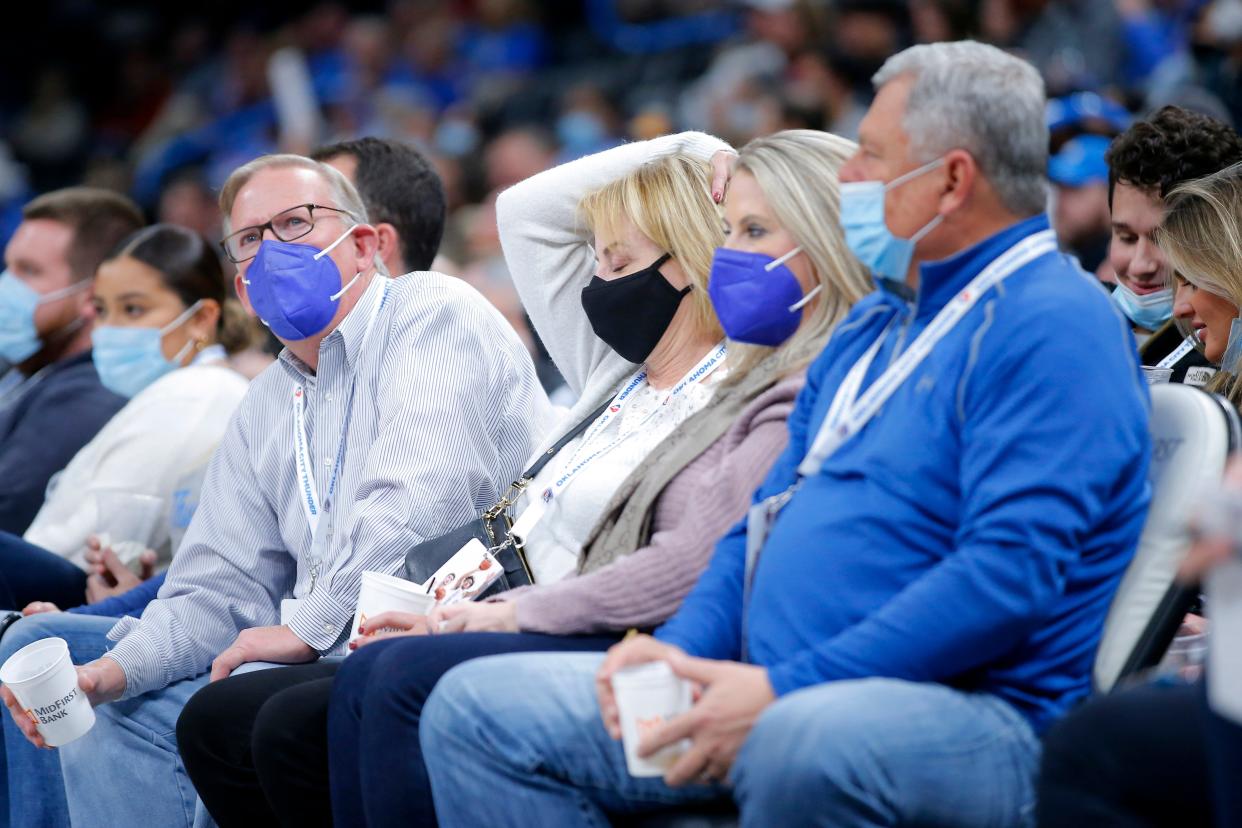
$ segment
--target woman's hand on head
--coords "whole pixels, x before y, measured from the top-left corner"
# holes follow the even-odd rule
[[[718,204],[722,203],[727,193],[728,184],[731,177],[734,163],[738,157],[736,152],[729,150],[719,150],[709,159],[712,173],[711,190],[713,201]]]

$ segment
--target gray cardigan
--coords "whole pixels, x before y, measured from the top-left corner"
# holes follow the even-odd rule
[[[673,614],[705,568],[717,541],[746,513],[751,497],[788,442],[786,421],[805,376],[801,373],[784,379],[758,396],[721,437],[677,474],[662,491],[655,508],[650,539],[646,545],[595,570],[554,583],[525,587],[500,595],[500,600],[515,600],[519,627],[524,631],[558,634],[592,633],[655,626]]]

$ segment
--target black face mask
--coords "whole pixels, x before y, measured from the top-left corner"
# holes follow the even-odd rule
[[[582,290],[581,299],[583,307],[596,335],[626,360],[636,363],[645,361],[665,333],[685,295],[691,291],[691,285],[679,291],[667,281],[658,269],[672,256],[664,254],[652,265],[640,271],[612,280],[604,280],[597,276]]]

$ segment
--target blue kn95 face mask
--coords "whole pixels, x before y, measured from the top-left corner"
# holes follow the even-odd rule
[[[340,270],[328,254],[359,226],[353,225],[322,251],[305,244],[275,240],[263,240],[243,279],[250,304],[261,320],[282,340],[295,341],[307,339],[323,331],[336,315],[340,297],[361,277],[360,272],[342,287]]]
[[[709,280],[709,295],[722,326],[729,339],[739,342],[775,347],[787,341],[796,331],[802,318],[801,310],[823,287],[818,285],[804,296],[801,285],[785,262],[802,251],[799,246],[777,259],[759,253],[723,248],[715,250]]]

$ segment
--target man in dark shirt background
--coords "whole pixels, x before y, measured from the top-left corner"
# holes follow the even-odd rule
[[[122,239],[145,224],[141,212],[128,198],[103,189],[76,187],[51,192],[33,200],[23,210],[23,219],[5,249],[0,288],[0,357],[14,364],[0,380],[0,531],[22,534],[41,507],[48,483],[127,401],[102,387],[91,358],[92,284],[98,265]]]

